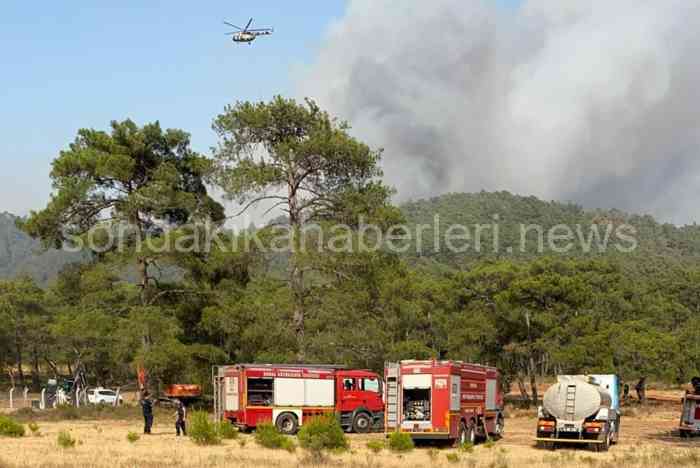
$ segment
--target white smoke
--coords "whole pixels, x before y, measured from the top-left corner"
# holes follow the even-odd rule
[[[397,187],[400,199],[429,196],[452,191],[504,190],[551,199],[575,201],[589,207],[613,207],[656,215],[665,220],[686,222],[698,218],[700,186],[700,113],[696,109],[700,92],[700,2],[684,0],[591,0],[587,1],[531,0],[512,11],[481,0],[397,1],[350,0],[345,16],[331,27],[317,59],[300,81],[300,92],[352,124],[354,133],[374,146],[385,148],[384,170],[387,182]]]

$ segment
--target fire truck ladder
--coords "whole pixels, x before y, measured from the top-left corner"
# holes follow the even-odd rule
[[[569,420],[573,420],[575,416],[575,411],[576,389],[576,385],[568,385],[566,395],[565,413]]]
[[[387,364],[386,394],[387,402],[386,427],[389,430],[397,429],[398,425],[399,400],[398,371],[398,365],[394,366]]]

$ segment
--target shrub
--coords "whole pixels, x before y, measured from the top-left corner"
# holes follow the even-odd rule
[[[10,437],[14,437],[16,438],[25,436],[25,430],[24,426],[18,423],[9,417],[0,415],[0,436]]]
[[[376,440],[372,440],[374,441],[368,441],[366,445],[369,450],[376,454],[377,453],[381,452],[385,447],[385,443],[382,441]]]
[[[484,447],[490,449],[495,447],[495,441],[494,443],[493,439],[488,439],[483,445]]]
[[[37,423],[32,421],[27,424],[27,426],[30,430],[34,436],[39,436],[40,434],[39,432],[40,428]]]
[[[467,441],[459,445],[459,450],[466,453],[472,453],[474,449],[474,444],[469,441]]]
[[[428,454],[429,458],[433,461],[436,461],[440,452],[440,450],[434,447],[433,447],[429,449]]]
[[[127,439],[130,443],[134,443],[140,440],[140,435],[134,432],[129,432],[127,435]]]
[[[57,442],[60,447],[65,449],[74,448],[77,442],[72,436],[69,431],[60,431],[57,438]]]
[[[191,414],[190,425],[188,433],[191,439],[198,445],[216,445],[222,442],[219,430],[219,425],[212,422],[209,418],[208,413],[201,411],[197,411]]]
[[[328,450],[346,450],[349,445],[345,434],[336,417],[332,414],[313,418],[304,424],[301,428],[298,434],[299,443],[302,448],[313,451]]]
[[[459,454],[457,453],[447,453],[446,456],[447,461],[450,463],[458,463],[460,460]]]
[[[245,447],[247,443],[247,439],[243,438],[240,438],[238,441],[239,446],[242,448],[244,448]]]
[[[228,422],[221,422],[216,424],[216,429],[218,434],[220,438],[226,440],[230,440],[237,439],[239,435],[238,429]]]
[[[289,438],[278,432],[275,426],[269,423],[265,423],[257,426],[255,436],[255,442],[265,448],[278,449],[284,449],[292,453],[296,448],[292,440]]]
[[[388,443],[389,449],[395,452],[407,452],[413,450],[415,446],[413,441],[409,434],[403,433],[397,431],[390,434]]]
[[[75,420],[80,419],[80,414],[77,408],[73,406],[69,405],[60,405],[55,408],[55,411],[57,418],[65,420]]]

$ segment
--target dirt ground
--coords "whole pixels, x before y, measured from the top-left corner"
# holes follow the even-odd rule
[[[264,449],[256,445],[252,435],[241,435],[239,440],[225,441],[221,446],[199,447],[188,439],[175,437],[172,421],[162,419],[156,422],[153,436],[144,436],[134,443],[128,442],[126,436],[130,431],[141,432],[141,421],[73,421],[40,423],[40,436],[29,435],[20,439],[0,439],[0,468],[29,467],[213,467],[234,466],[238,467],[343,466],[359,467],[450,466],[482,467],[486,468],[586,466],[591,467],[663,467],[700,466],[700,438],[693,440],[680,439],[674,432],[678,419],[677,407],[626,410],[630,415],[623,417],[620,443],[607,453],[594,453],[582,448],[546,451],[535,448],[533,438],[535,419],[533,411],[513,410],[506,421],[506,436],[494,444],[480,444],[469,453],[446,447],[420,446],[410,453],[400,455],[384,450],[377,454],[371,452],[366,445],[369,440],[383,440],[383,434],[350,435],[351,450],[343,454],[331,454],[320,462],[301,449],[292,452]],[[60,430],[68,430],[79,441],[75,448],[68,449],[58,448],[57,436]]]

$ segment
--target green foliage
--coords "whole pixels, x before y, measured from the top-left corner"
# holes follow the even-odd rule
[[[220,438],[226,440],[233,440],[239,438],[239,433],[238,429],[228,422],[220,422],[216,424],[216,430]]]
[[[17,438],[25,436],[25,430],[24,426],[15,421],[9,417],[0,415],[0,436]]]
[[[386,446],[386,445],[384,441],[377,440],[374,440],[367,442],[366,447],[371,451],[376,454],[382,451]]]
[[[32,421],[27,424],[28,429],[31,431],[33,436],[40,436],[40,428],[38,424],[36,422]]]
[[[140,440],[140,436],[138,433],[132,432],[130,431],[127,435],[127,439],[130,443],[134,443]]]
[[[296,448],[292,439],[278,432],[275,426],[269,423],[257,425],[255,433],[255,439],[256,443],[263,447],[273,449],[283,449],[293,453]]]
[[[389,434],[388,441],[388,448],[392,451],[401,453],[404,452],[408,452],[413,450],[415,446],[413,440],[409,434],[396,431]]]
[[[64,449],[74,448],[78,441],[73,437],[69,431],[63,430],[58,433],[57,440],[58,446]]]
[[[459,463],[460,459],[460,457],[458,453],[453,452],[445,454],[447,462],[453,464]]]
[[[299,443],[302,448],[313,451],[330,450],[346,450],[349,446],[348,441],[342,428],[335,415],[330,414],[313,418],[305,422],[299,431],[298,436]]]
[[[221,434],[219,425],[211,421],[208,413],[204,411],[196,411],[191,414],[189,419],[188,436],[198,445],[204,446],[209,445],[217,445],[221,443]]]
[[[459,445],[459,450],[466,453],[472,453],[474,449],[474,447],[473,443],[467,441]]]

